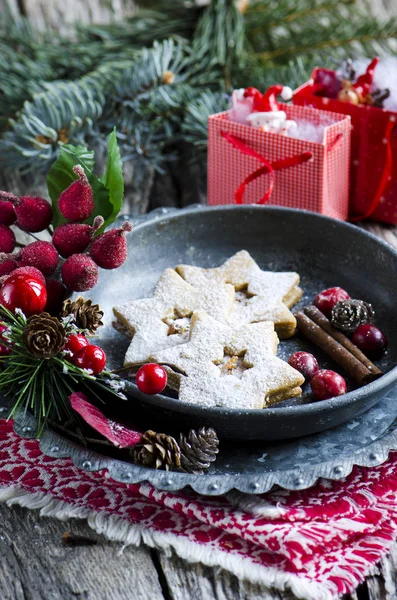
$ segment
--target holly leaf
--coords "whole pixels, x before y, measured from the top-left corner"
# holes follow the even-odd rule
[[[53,226],[56,227],[66,221],[60,212],[58,206],[58,199],[60,195],[73,181],[77,179],[77,175],[73,171],[73,167],[78,164],[82,165],[89,180],[94,167],[94,152],[83,146],[64,145],[61,150],[59,156],[49,171],[47,178],[47,187],[52,202],[53,214]]]
[[[102,435],[114,445],[120,448],[126,448],[134,446],[140,442],[142,438],[142,434],[137,431],[129,429],[123,425],[109,419],[96,407],[89,402],[87,396],[81,392],[74,392],[69,397],[72,408],[82,417],[84,421],[96,431]]]
[[[108,138],[108,153],[105,173],[99,180],[109,192],[108,202],[102,206],[102,212],[96,209],[96,214],[99,214],[106,220],[97,233],[101,233],[106,227],[115,221],[122,208],[124,192],[124,186],[122,162],[115,128]]]

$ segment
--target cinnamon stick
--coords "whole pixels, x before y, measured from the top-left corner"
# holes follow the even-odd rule
[[[374,380],[379,376],[373,373],[350,352],[306,315],[302,311],[295,314],[298,330],[322,350],[342,368],[358,385],[362,386]]]
[[[367,367],[370,372],[380,377],[383,373],[375,364],[371,362],[365,354],[346,336],[342,332],[335,328],[329,320],[318,308],[312,305],[304,308],[304,313],[327,333],[333,337],[338,342],[347,350],[352,354],[363,364]]]

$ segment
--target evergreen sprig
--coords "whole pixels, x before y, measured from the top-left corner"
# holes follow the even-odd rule
[[[232,88],[254,86],[263,89],[276,82],[295,87],[306,80],[315,64],[334,68],[343,58],[396,52],[397,21],[394,17],[384,21],[372,17],[367,7],[352,0],[239,0],[212,0],[205,6],[198,6],[195,2],[150,0],[131,18],[123,22],[106,25],[77,26],[73,38],[36,32],[24,18],[17,19],[5,11],[0,17],[0,143],[1,167],[42,177],[56,159],[64,143],[101,148],[110,132],[116,124],[123,160],[133,163],[134,171],[148,167],[160,169],[163,161],[173,157],[176,145],[181,139],[205,149],[208,107],[218,112],[225,107],[225,94],[230,94]]]
[[[66,353],[60,353],[48,359],[35,356],[28,351],[24,339],[24,331],[27,321],[26,317],[19,310],[14,314],[4,307],[0,306],[0,322],[8,328],[2,332],[1,345],[9,347],[9,354],[0,358],[4,366],[0,371],[0,392],[15,402],[8,418],[12,418],[19,411],[31,411],[37,421],[36,434],[39,438],[44,428],[49,421],[59,423],[72,422],[79,429],[78,417],[70,406],[69,395],[76,391],[85,391],[101,400],[100,394],[104,392],[123,397],[112,386],[113,375],[107,372],[103,372],[99,375],[95,376],[71,363],[68,359]],[[71,320],[66,318],[63,322],[66,334],[77,331]]]

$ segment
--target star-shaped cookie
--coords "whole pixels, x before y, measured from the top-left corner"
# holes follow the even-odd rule
[[[296,320],[289,309],[302,297],[302,290],[298,287],[300,276],[294,272],[273,272],[261,270],[247,251],[243,250],[234,255],[219,267],[207,269],[186,265],[178,265],[175,270],[188,282],[201,289],[209,285],[224,283],[231,284],[235,287],[235,301],[230,321],[234,325],[240,325],[268,320],[273,322],[280,338],[284,339],[293,336],[296,326]]]
[[[275,356],[278,340],[272,322],[259,322],[235,328],[217,321],[202,311],[197,311],[192,316],[189,342],[155,353],[149,359],[166,366],[169,377],[169,385],[179,390],[179,400],[208,407],[216,406],[245,409],[263,408],[285,398],[300,395],[301,391],[300,386],[304,381],[302,375],[285,362]]]
[[[232,309],[234,300],[234,286],[222,283],[209,286],[201,290],[193,286],[180,277],[174,269],[167,269],[160,278],[155,288],[153,296],[147,299],[134,300],[124,305],[113,308],[117,321],[116,328],[121,329],[130,336],[132,340],[126,354],[124,363],[126,367],[133,366],[147,362],[151,354],[163,349],[187,342],[189,338],[190,322],[193,312],[197,310],[204,310],[218,321],[226,322]]]

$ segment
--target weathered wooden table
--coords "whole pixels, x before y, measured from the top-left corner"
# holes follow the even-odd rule
[[[77,520],[59,521],[52,518],[38,516],[37,512],[14,506],[0,505],[0,600],[282,600],[294,600],[293,594],[276,592],[239,580],[227,572],[220,569],[205,567],[199,564],[189,564],[175,556],[166,556],[161,552],[143,546],[138,548],[131,546],[122,548],[120,544],[110,542],[93,532],[85,521]],[[397,542],[393,547],[390,555],[381,561],[373,574],[350,596],[346,596],[344,600],[393,600],[397,598]],[[397,248],[397,229],[372,223],[364,226]],[[61,536],[66,530],[98,541],[96,545],[66,546],[61,542]]]

